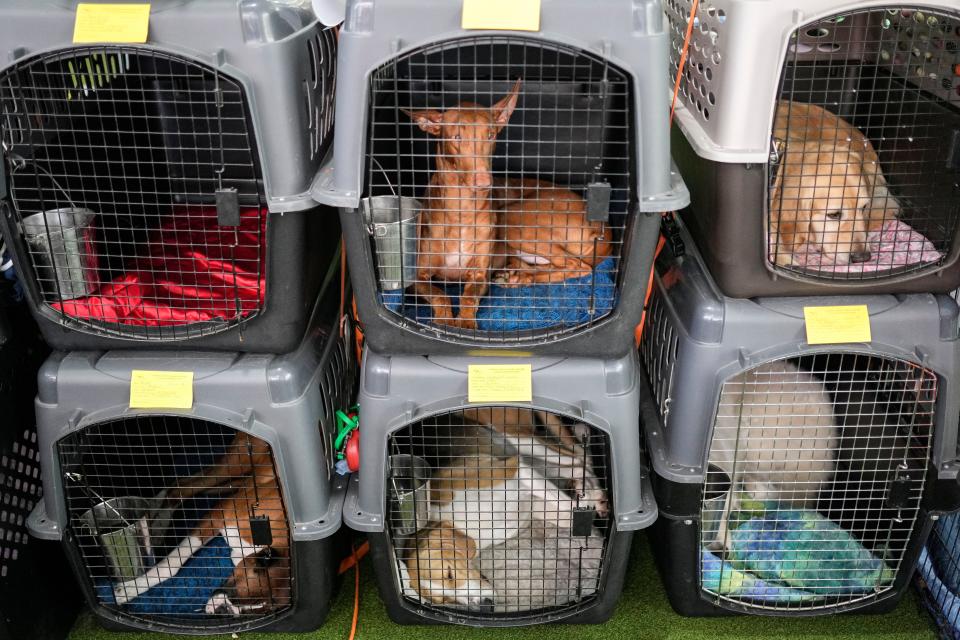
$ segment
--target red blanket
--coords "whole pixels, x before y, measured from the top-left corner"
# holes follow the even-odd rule
[[[95,295],[51,305],[72,317],[139,326],[177,326],[220,319],[231,320],[246,316],[263,306],[265,287],[265,266],[266,209],[242,209],[240,227],[219,227],[215,207],[178,207],[164,225],[151,235],[146,252],[129,264],[125,274],[100,287]]]

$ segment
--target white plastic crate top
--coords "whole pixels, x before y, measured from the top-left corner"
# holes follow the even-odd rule
[[[815,59],[819,47],[830,46],[829,54],[836,55],[838,42],[831,41],[829,33],[809,34],[801,30],[794,46],[790,37],[802,27],[826,18],[875,9],[915,9],[921,13],[927,10],[960,14],[960,7],[956,0],[925,0],[921,2],[810,0],[705,0],[700,3],[689,47],[687,64],[690,74],[687,79],[688,96],[678,96],[675,118],[687,139],[700,157],[721,162],[766,163],[770,156],[770,132],[778,96],[781,72],[788,55],[794,56],[793,46],[799,47],[797,59]],[[671,31],[671,58],[670,75],[673,80],[683,44],[692,0],[663,0]],[[917,29],[932,30],[938,27],[925,21],[910,25]],[[950,53],[943,56],[942,68],[951,71]],[[818,38],[827,41],[829,45],[818,44]]]
[[[317,17],[322,24],[326,26],[334,26],[339,24],[344,20],[346,0],[312,0],[313,9]]]

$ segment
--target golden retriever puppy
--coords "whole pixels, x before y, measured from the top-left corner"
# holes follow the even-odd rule
[[[771,239],[776,264],[786,266],[792,264],[794,254],[802,245],[811,244],[839,265],[869,261],[872,257],[867,242],[867,233],[879,230],[885,221],[899,217],[900,206],[890,192],[876,152],[869,140],[854,126],[823,108],[813,105],[784,101],[779,104],[774,125],[774,138],[780,142],[781,156],[770,199]]]

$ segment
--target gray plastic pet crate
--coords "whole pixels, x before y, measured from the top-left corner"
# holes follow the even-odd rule
[[[740,612],[776,615],[810,615],[852,610],[881,611],[894,606],[910,578],[916,558],[937,513],[957,508],[958,307],[947,295],[868,296],[735,299],[722,296],[687,234],[681,230],[660,254],[640,352],[644,367],[640,404],[661,518],[652,537],[658,549],[656,554],[673,608],[687,616]],[[810,345],[805,337],[805,307],[866,305],[872,338],[869,343]],[[767,556],[756,556],[756,547],[766,544]]]
[[[641,456],[638,416],[638,364],[633,352],[618,360],[545,358],[523,359],[532,371],[532,403],[468,403],[468,372],[471,365],[520,364],[516,358],[382,356],[366,349],[360,384],[360,469],[351,482],[344,508],[346,525],[368,534],[381,596],[393,621],[405,624],[448,623],[478,626],[512,626],[546,622],[599,623],[609,618],[620,595],[633,532],[649,525],[658,513]],[[511,535],[496,517],[472,530],[478,552],[444,576],[453,582],[431,591],[419,589],[431,580],[427,575],[413,582],[411,568],[424,572],[437,569],[436,563],[450,560],[430,537],[433,530],[446,542],[460,529],[454,517],[443,511],[441,477],[457,478],[508,477],[503,460],[515,456],[543,477],[533,488],[553,491],[540,503],[532,499],[527,513],[542,514]],[[506,506],[508,497],[495,482],[489,496],[465,494],[466,510],[504,507],[502,513],[516,513]],[[554,452],[569,437],[578,472],[567,478],[558,467],[567,459]],[[560,479],[581,478],[582,493]],[[480,572],[484,580],[462,582],[471,570]],[[440,553],[429,558],[413,551],[422,544],[424,551]],[[457,549],[467,549],[469,544],[454,543]],[[500,424],[500,430],[481,425]],[[541,531],[535,525],[550,521]],[[521,431],[530,437],[520,442]]]
[[[36,392],[36,372],[48,354],[24,305],[6,305],[4,285],[0,285],[0,412],[4,417],[0,435],[0,639],[34,638],[41,640],[60,640],[67,636],[81,605],[81,597],[72,580],[66,559],[58,545],[30,538],[26,519],[42,497],[40,459],[32,400]]]
[[[960,285],[960,202],[956,185],[960,163],[960,77],[955,72],[956,52],[960,42],[960,13],[955,2],[938,0],[918,4],[862,1],[840,4],[827,0],[803,0],[799,2],[712,0],[700,3],[680,87],[672,141],[674,158],[691,191],[691,206],[682,213],[718,286],[730,297],[946,292]],[[775,189],[776,175],[804,172],[809,187],[814,171],[824,174],[821,182],[862,173],[872,182],[876,166],[849,130],[838,131],[836,123],[825,126],[819,146],[801,130],[804,116],[794,109],[789,127],[774,122],[779,99],[815,105],[843,118],[869,139],[893,199],[870,209],[882,232],[868,234],[869,267],[829,266],[831,255],[860,245],[861,236],[819,236],[821,214],[838,212],[820,202],[811,208],[809,193]],[[665,4],[671,32],[671,63],[666,71],[672,81],[677,73],[691,7],[691,0],[668,0]],[[785,215],[788,223],[798,220],[800,231],[812,237],[827,258],[803,250],[799,259],[778,248],[776,222]],[[903,223],[928,240],[909,247]],[[844,221],[861,219],[848,204],[841,212]],[[787,224],[782,247],[791,241]],[[843,151],[841,156],[813,155]]]
[[[352,405],[356,369],[350,330],[341,338],[317,327],[294,353],[283,356],[184,351],[174,357],[158,352],[79,352],[54,354],[41,370],[37,410],[45,499],[30,517],[34,537],[62,540],[89,603],[101,623],[112,629],[142,629],[198,633],[219,633],[260,628],[291,631],[316,629],[327,615],[340,552],[335,534],[339,529],[347,479],[334,473],[335,411]],[[130,409],[131,377],[134,370],[193,372],[193,407],[185,410]],[[169,576],[162,563],[177,550],[190,560],[170,580],[146,590],[131,581],[155,571]],[[256,550],[234,577],[227,547],[231,534],[240,536],[242,548]],[[201,540],[184,548],[191,534]]]
[[[336,144],[312,189],[317,202],[340,207],[359,313],[372,348],[388,354],[463,353],[469,349],[510,347],[546,354],[619,358],[631,348],[630,335],[640,316],[646,279],[655,247],[658,214],[685,206],[689,197],[670,160],[667,115],[660,105],[668,87],[657,65],[667,66],[667,33],[660,1],[582,3],[575,0],[546,0],[541,4],[539,31],[461,29],[461,4],[435,0],[355,0],[347,3],[345,23],[340,33]],[[445,239],[464,237],[493,240],[493,244],[459,248],[461,258],[482,261],[488,256],[508,264],[466,273],[429,273],[425,261],[446,254],[423,242],[426,238]],[[506,125],[483,134],[473,120],[457,134],[426,121],[460,105],[472,110],[496,108]],[[439,139],[461,143],[496,141],[491,157],[486,150],[460,150],[469,159],[441,170],[434,150]],[[453,176],[453,180],[476,186],[479,197],[456,195],[452,208],[426,192],[432,176]],[[508,210],[520,201],[524,210],[493,223],[475,213],[486,206]],[[492,287],[478,295],[478,304],[462,304],[472,281],[483,282],[485,272]],[[501,188],[509,178],[545,181],[511,192]],[[469,221],[449,224],[428,216],[431,208]],[[547,233],[568,230],[559,245],[548,242]],[[443,289],[433,304],[423,294],[431,286]],[[436,320],[447,314],[467,321],[456,326]],[[550,273],[555,281],[531,283],[526,279]],[[535,218],[560,209],[573,217]],[[516,105],[504,103],[515,88]],[[477,158],[492,157],[487,170]]]
[[[46,340],[58,349],[192,348],[281,353],[295,349],[304,335],[311,305],[339,235],[328,211],[318,210],[308,191],[332,140],[336,52],[335,32],[320,25],[307,5],[273,0],[162,0],[151,4],[146,44],[72,43],[78,2],[15,0],[0,8],[0,36],[8,53],[0,67],[0,115],[3,121],[3,170],[9,190],[0,225]]]

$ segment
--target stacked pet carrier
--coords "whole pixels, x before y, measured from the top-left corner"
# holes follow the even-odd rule
[[[664,246],[658,257],[641,341],[643,420],[660,517],[650,536],[672,606],[685,615],[716,615],[733,612],[775,615],[813,615],[846,611],[873,612],[891,608],[908,585],[920,551],[939,515],[957,509],[958,308],[946,293],[958,285],[957,261],[960,82],[956,67],[960,20],[955,3],[931,2],[922,6],[812,1],[791,4],[713,0],[699,4],[678,0],[665,3],[672,34],[670,77],[679,81],[672,150],[691,191],[691,206],[664,221]]]
[[[11,53],[0,72],[4,174],[10,193],[2,204],[2,232],[33,314],[54,353],[42,368],[36,410],[44,497],[29,519],[34,537],[61,541],[90,606],[105,626],[216,634],[258,628],[305,630],[321,625],[328,607],[338,554],[334,548],[347,481],[334,473],[336,411],[352,405],[354,352],[339,316],[339,227],[335,213],[317,206],[308,191],[331,141],[337,39],[304,4],[267,0],[161,1],[137,17],[138,6],[42,2],[7,2],[0,12],[0,36]],[[143,27],[140,38],[103,29],[120,23]]]
[[[509,626],[551,621],[600,622],[611,614],[620,592],[633,531],[651,524],[657,512],[640,454],[638,363],[633,338],[657,241],[660,213],[686,204],[686,189],[669,163],[667,118],[660,99],[666,91],[667,33],[660,2],[545,0],[530,21],[474,15],[477,6],[436,0],[348,1],[340,40],[335,149],[311,190],[318,201],[340,208],[356,302],[367,345],[361,375],[359,468],[347,497],[343,518],[351,527],[369,533],[381,594],[397,622]]]

